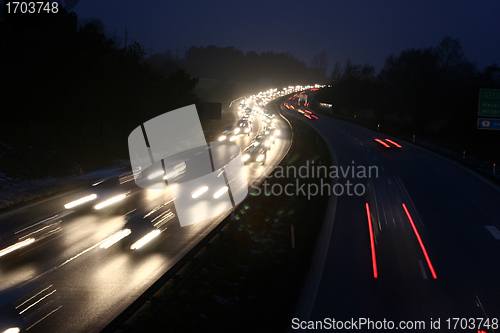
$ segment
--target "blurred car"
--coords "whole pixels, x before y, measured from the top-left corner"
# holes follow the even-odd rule
[[[231,142],[235,140],[236,140],[237,136],[234,134],[234,130],[230,129],[224,129],[222,132],[221,136],[219,136],[218,141]]]
[[[247,121],[241,120],[239,120],[234,130],[234,135],[238,135],[245,134],[248,136],[250,135],[252,124]]]
[[[20,227],[11,231],[0,234],[0,259],[5,260],[17,259],[22,254],[31,250],[36,246],[36,247],[53,239],[56,234],[61,230],[60,224],[62,220],[60,219],[67,214],[61,213],[63,214],[57,214],[48,218],[26,225]]]
[[[17,333],[32,332],[31,329],[43,322],[49,316],[60,308],[58,301],[57,290],[50,284],[37,281],[29,284],[25,284],[0,291],[0,332],[5,333]]]
[[[132,183],[128,183],[133,179],[132,173],[130,172],[125,175],[118,177],[111,177],[99,180],[92,183],[90,188],[84,191],[78,193],[72,196],[72,200],[63,206],[67,209],[75,209],[82,210],[89,209],[100,210],[109,207],[117,207],[121,201],[128,197],[135,188]]]
[[[272,126],[268,126],[264,131],[268,138],[273,144],[278,136],[279,138],[280,132],[276,127]]]
[[[245,149],[242,153],[242,157],[245,164],[247,164],[255,162],[259,163],[264,164],[266,160],[266,154],[267,150],[262,147],[261,146],[261,145],[252,144],[246,148]]]
[[[22,318],[12,304],[3,304],[5,305],[0,304],[0,332],[7,333],[16,333],[25,332],[24,328],[25,324]]]
[[[263,131],[257,135],[254,140],[253,144],[260,146],[260,147],[265,149],[266,151],[271,149],[271,146],[273,142],[268,134],[267,135],[265,131]]]
[[[250,123],[253,121],[253,115],[248,115],[250,116],[245,116],[240,119],[242,121],[246,121]]]
[[[131,216],[121,231],[111,236],[121,241],[121,245],[122,249],[129,250],[149,249],[153,248],[164,240],[161,234],[167,229],[167,222],[171,221],[176,215],[170,210],[168,205],[161,205],[145,214],[141,211],[137,212]],[[104,249],[110,243],[109,241],[101,244]]]

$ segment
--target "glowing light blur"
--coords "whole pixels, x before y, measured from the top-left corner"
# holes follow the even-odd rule
[[[240,128],[236,128],[234,131],[234,134],[238,134],[240,132]]]
[[[154,173],[149,176],[148,175],[148,179],[150,179],[150,180],[155,178],[164,174],[164,172],[162,171],[158,171]]]
[[[236,140],[237,138],[237,136],[232,136],[230,139],[231,142]]]
[[[171,172],[164,176],[163,179],[167,180],[178,175],[180,172],[180,170],[176,170],[176,171]]]
[[[260,162],[261,161],[263,160],[265,156],[262,154],[261,154],[257,157],[256,161]]]
[[[204,193],[208,191],[208,187],[206,186],[204,186],[194,192],[192,195],[192,198],[196,198],[203,194]]]
[[[100,203],[93,208],[97,209],[97,210],[105,207],[120,201],[124,199],[126,196],[126,194],[123,194],[116,196],[109,199],[101,203]]]
[[[366,211],[368,219],[370,237],[372,260],[373,272],[374,278],[378,278],[378,274],[376,260],[375,248],[373,230],[372,225],[371,216],[368,203],[366,203]]]
[[[219,141],[222,141],[226,139],[226,137],[227,136],[223,135],[219,137]]]
[[[20,242],[19,242],[0,251],[0,257],[12,252],[16,250],[26,246],[34,242],[35,240],[34,238],[30,238]]]
[[[384,139],[387,141],[399,148],[402,148],[402,146],[395,142],[389,139]]]
[[[108,249],[109,247],[131,234],[131,230],[129,229],[123,229],[107,238],[101,243],[100,248]]]
[[[217,199],[218,198],[223,194],[228,191],[228,187],[226,186],[224,186],[224,187],[220,189],[220,190],[215,193],[213,197]]]
[[[434,279],[437,279],[437,276],[431,262],[424,245],[418,232],[411,216],[404,202],[402,205],[415,233],[428,265],[432,275]]]
[[[386,143],[383,141],[379,139],[375,139],[375,141],[379,142],[379,143],[388,148],[390,148],[390,146]]]
[[[242,161],[247,161],[250,157],[251,156],[247,154],[245,155],[244,155],[242,159],[244,160]]]
[[[133,244],[131,245],[130,249],[134,250],[140,248],[149,242],[160,234],[160,230],[155,230],[153,231],[152,231],[143,237]]]
[[[74,207],[89,201],[93,200],[97,198],[97,195],[95,194],[91,194],[91,195],[84,197],[66,204],[63,206],[67,209],[70,209]]]
[[[246,128],[245,131],[245,133],[249,133],[250,132],[250,128]]]
[[[20,331],[21,330],[17,327],[12,327],[14,328],[10,328],[4,331],[3,333],[19,333]]]

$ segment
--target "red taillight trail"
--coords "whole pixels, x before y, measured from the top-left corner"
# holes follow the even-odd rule
[[[437,279],[437,276],[430,260],[424,245],[418,232],[411,216],[405,204],[403,203],[402,205],[415,233],[428,265],[432,275],[434,279]]]
[[[373,231],[371,217],[368,203],[366,203],[366,209],[368,220],[371,247],[372,259],[373,272],[374,278],[378,278],[378,274],[376,260],[375,248]]]
[[[384,139],[389,142],[395,146],[399,148],[402,148],[402,146],[395,142],[389,139]]]
[[[375,139],[375,141],[376,141],[384,146],[388,148],[390,148],[390,146],[386,143],[383,141],[379,139]]]

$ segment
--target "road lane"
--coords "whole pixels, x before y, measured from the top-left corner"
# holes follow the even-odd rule
[[[102,249],[98,246],[104,239],[123,228],[126,222],[126,216],[112,209],[99,212],[90,210],[74,212],[62,218],[62,230],[52,241],[10,262],[8,266],[0,266],[0,296],[12,291],[24,292],[24,298],[30,298],[31,294],[43,289],[52,292],[25,313],[26,326],[34,325],[29,332],[87,332],[110,320],[139,296],[227,216],[228,212],[202,222],[184,227],[180,226],[177,218],[169,221],[163,240],[154,250],[144,253],[133,253],[129,251],[122,251],[119,246],[113,246],[108,249]],[[30,221],[38,221],[48,214],[56,214],[64,210],[63,205],[70,201],[69,197],[62,196],[4,218],[0,227],[6,229],[23,225]],[[285,121],[280,119],[277,125],[282,133],[273,146],[264,166],[250,165],[246,167],[249,182],[254,179],[262,181],[265,177],[264,173],[275,167],[281,160],[291,144],[291,133]],[[148,210],[173,199],[168,191],[141,190],[135,192],[128,199],[126,212],[138,207]],[[257,120],[250,136],[239,136],[236,142],[242,150],[250,143],[254,135],[263,128]],[[76,193],[71,195],[71,200],[82,195]],[[45,296],[42,293],[29,302]],[[238,112],[234,104],[231,112]]]
[[[500,264],[492,258],[500,256],[499,244],[485,226],[499,226],[497,207],[500,197],[499,189],[459,165],[435,154],[398,140],[344,121],[322,116],[317,120],[308,120],[295,111],[287,110],[287,114],[305,121],[325,136],[335,150],[339,166],[359,165],[379,167],[378,178],[364,179],[340,178],[339,182],[355,181],[366,185],[366,194],[360,197],[343,195],[337,197],[337,209],[327,258],[310,320],[321,320],[328,317],[346,320],[359,317],[394,320],[425,320],[428,325],[431,318],[464,317],[498,317],[500,313],[497,283],[495,278],[500,272]],[[378,279],[373,277],[370,243],[366,212],[366,202],[371,208],[378,272]],[[402,203],[406,204],[438,278],[433,280],[426,258]],[[389,144],[389,149],[374,140],[379,139]],[[398,148],[386,139],[390,139],[402,146]]]

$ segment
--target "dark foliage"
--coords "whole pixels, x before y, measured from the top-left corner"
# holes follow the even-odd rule
[[[289,53],[283,53],[263,52],[260,55],[253,51],[248,52],[246,55],[241,51],[232,47],[221,48],[212,45],[207,47],[191,47],[186,54],[186,67],[189,72],[198,77],[226,81],[232,81],[256,84],[259,82],[259,78],[264,78],[271,79],[271,86],[276,87],[309,83],[324,82],[323,77],[320,70],[308,67],[306,63],[299,60]],[[326,66],[325,64],[319,65]]]
[[[109,158],[126,158],[128,133],[142,122],[170,110],[198,102],[193,92],[197,80],[175,66],[161,71],[153,71],[150,65],[143,61],[144,51],[138,42],[120,49],[113,41],[104,35],[104,27],[98,19],[79,22],[77,16],[61,7],[58,13],[22,14],[5,14],[0,24],[0,102],[2,114],[0,125],[0,140],[11,144],[19,151],[22,144],[31,146],[35,152],[44,150],[50,141],[51,151],[67,151],[76,145],[81,152],[81,158],[74,156],[78,165],[85,152],[94,149],[96,144],[103,148],[103,156]]]
[[[410,137],[414,135],[447,145],[451,148],[473,150],[480,154],[487,150],[491,151],[491,142],[498,139],[498,131],[481,131],[477,129],[477,119],[479,91],[481,88],[500,89],[500,67],[495,63],[481,72],[464,55],[459,40],[448,36],[441,41],[437,46],[423,49],[406,49],[398,55],[391,55],[386,58],[385,65],[377,76],[374,68],[368,65],[354,65],[348,60],[346,64],[335,63],[331,75],[331,87],[318,94],[317,99],[334,105],[332,111],[336,115],[362,121],[369,125],[380,125],[386,128],[390,128],[393,133]]]

